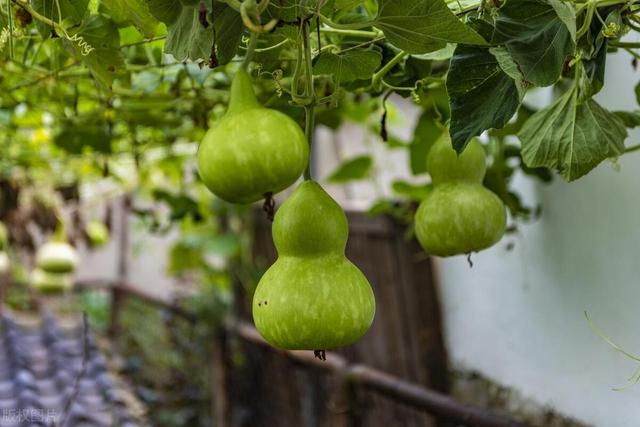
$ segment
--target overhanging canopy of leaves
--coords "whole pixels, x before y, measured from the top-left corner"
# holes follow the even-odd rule
[[[603,87],[607,51],[618,47],[630,50],[636,56],[635,45],[626,46],[618,40],[629,29],[638,27],[638,7],[627,1],[507,0],[502,2],[459,1],[450,0],[288,0],[258,4],[258,24],[272,26],[258,36],[252,69],[259,98],[303,123],[303,105],[311,96],[316,106],[317,123],[335,128],[345,119],[367,124],[371,130],[387,132],[382,103],[391,93],[410,98],[423,110],[414,135],[410,141],[399,141],[392,134],[388,139],[391,146],[408,150],[409,168],[415,174],[425,173],[423,163],[431,141],[443,131],[450,131],[455,149],[462,151],[470,139],[487,131],[493,137],[521,141],[523,168],[556,168],[565,179],[573,180],[587,173],[606,158],[624,153],[625,125],[636,126],[635,113],[617,112],[615,116],[590,98]],[[249,48],[250,31],[239,0],[13,0],[0,6],[0,136],[3,142],[2,173],[11,174],[16,165],[46,168],[77,161],[98,176],[105,173],[105,165],[127,158],[139,167],[150,149],[161,148],[168,156],[177,143],[196,144],[210,123],[225,111],[230,80]],[[566,91],[555,103],[530,116],[519,115],[518,125],[512,124],[527,90],[557,84]],[[306,66],[300,53],[307,43],[312,55],[313,90],[304,99],[294,92],[304,79]],[[340,182],[366,176],[371,166],[360,158],[356,172],[341,174]],[[122,172],[118,168],[107,168],[112,176]],[[59,159],[53,163],[40,160],[51,156]],[[56,174],[60,179],[71,179],[68,174]],[[350,162],[342,170],[355,170]]]

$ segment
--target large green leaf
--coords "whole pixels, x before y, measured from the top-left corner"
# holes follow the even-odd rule
[[[521,77],[516,81],[510,75],[517,77],[518,71],[504,50],[458,45],[452,58],[446,84],[450,100],[451,112],[450,132],[453,146],[458,152],[462,152],[471,138],[479,135],[484,131],[491,128],[500,128],[507,124],[519,107],[524,91]],[[504,67],[509,73],[505,72]]]
[[[200,60],[207,60],[211,54],[211,49],[213,42],[213,31],[211,27],[205,28],[200,22],[198,8],[183,6],[176,20],[168,26],[168,33],[165,45],[165,53],[173,55],[176,60],[180,61],[191,60],[195,61]]]
[[[360,79],[370,79],[372,74],[377,70],[380,65],[382,57],[378,52],[370,50],[350,50],[341,54],[337,54],[326,52],[319,55],[315,62],[313,69],[314,73],[332,75],[335,82],[339,84],[354,81]]]
[[[54,137],[54,143],[69,153],[74,154],[82,154],[87,148],[97,152],[107,154],[111,153],[111,138],[109,134],[108,128],[105,122],[90,120],[86,122],[65,122],[63,127],[59,133]]]
[[[624,151],[624,141],[627,135],[624,124],[620,118],[602,107],[591,98],[585,100],[579,99],[577,86],[573,88],[548,107],[539,111],[529,118],[518,135],[522,143],[522,158],[528,167],[545,167],[557,169],[566,180],[572,181],[588,173],[602,161],[607,158],[619,155]]]
[[[363,156],[359,156],[348,160],[342,163],[326,180],[333,183],[342,183],[354,180],[363,179],[369,175],[373,162],[371,157],[367,155]]]
[[[215,31],[215,35],[216,53],[219,65],[223,65],[229,63],[237,53],[241,40],[243,32],[245,31],[240,14],[230,7],[225,4],[215,2],[212,14],[212,20]]]
[[[364,3],[364,0],[335,0],[333,5],[333,9],[336,11],[350,10],[363,3]]]
[[[491,41],[495,43],[504,43],[522,72],[524,79],[538,86],[549,86],[559,79],[565,60],[575,52],[575,17],[571,7],[555,0],[519,0],[508,2],[500,9],[495,20],[495,30]]]
[[[149,9],[148,1],[144,0],[111,0],[106,2],[101,2],[100,6],[105,8],[114,20],[129,22],[139,29],[141,33],[150,38],[154,36],[158,23],[156,19]]]
[[[126,78],[128,74],[122,54],[119,49],[120,43],[118,28],[111,20],[102,15],[95,14],[88,17],[79,28],[77,33],[71,36],[81,37],[81,40],[64,40],[67,46],[89,69],[94,78],[104,87],[110,87],[115,78]],[[87,48],[91,49],[89,53]]]
[[[182,5],[175,0],[146,0],[149,10],[154,17],[168,25],[171,24],[177,20],[179,16],[182,9]]]
[[[481,45],[486,44],[485,40],[474,31],[459,20],[451,11],[443,0],[381,0],[378,15],[372,24],[382,30],[391,44],[412,54],[422,54],[444,48],[448,42]]]

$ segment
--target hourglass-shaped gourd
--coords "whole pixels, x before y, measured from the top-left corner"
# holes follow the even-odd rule
[[[375,299],[369,283],[361,271],[345,257],[345,248],[348,236],[348,225],[346,216],[341,208],[315,181],[304,181],[277,211],[273,224],[272,234],[278,253],[278,259],[263,276],[258,285],[253,298],[253,317],[257,328],[263,337],[274,346],[287,349],[326,350],[351,344],[361,338],[369,328],[373,320],[375,311]]]
[[[427,159],[427,169],[431,176],[434,187],[420,205],[415,216],[415,231],[419,242],[427,253],[438,256],[451,256],[479,251],[491,246],[500,240],[504,233],[506,225],[506,216],[504,204],[493,192],[483,187],[482,182],[486,171],[485,154],[481,144],[473,139],[459,156],[452,147],[448,132],[432,146]]]
[[[238,70],[232,82],[228,111],[206,134],[199,148],[198,155],[198,170],[203,182],[213,194],[229,202],[243,204],[257,201],[264,197],[277,193],[290,186],[298,179],[308,162],[309,150],[307,140],[299,125],[287,115],[279,111],[261,106],[254,95],[251,78],[245,70]]]
[[[78,255],[75,249],[67,242],[66,238],[64,225],[59,224],[51,240],[41,246],[36,253],[36,268],[31,275],[31,284],[34,289],[42,293],[62,293],[71,288],[73,283],[72,277],[78,263]]]

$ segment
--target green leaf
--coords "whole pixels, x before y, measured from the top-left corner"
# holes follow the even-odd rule
[[[182,9],[182,5],[175,0],[146,0],[148,4],[148,8],[152,15],[157,19],[162,22],[168,25],[176,21],[180,15]]]
[[[589,95],[592,96],[599,92],[604,85],[607,53],[607,44],[606,40],[600,47],[595,55],[592,59],[582,61],[587,79],[588,85]]]
[[[584,100],[579,99],[577,87],[573,88],[548,107],[535,113],[524,125],[518,135],[522,143],[522,158],[528,167],[545,167],[557,169],[566,180],[572,181],[586,174],[607,158],[619,155],[624,151],[624,142],[627,132],[621,119],[616,115],[603,108],[591,98]]]
[[[632,111],[615,111],[613,112],[617,117],[621,119],[624,124],[627,128],[634,128],[640,126],[640,110],[636,110]]]
[[[312,11],[319,2],[316,0],[302,2],[298,0],[278,0],[270,3],[265,15],[261,16],[267,21],[272,18],[287,21],[294,21],[299,17],[305,15],[307,8]]]
[[[338,12],[336,11],[350,10],[363,3],[365,1],[363,0],[335,0],[333,6],[334,11]]]
[[[77,123],[67,123],[65,127],[55,136],[54,143],[61,148],[71,154],[82,154],[86,148],[90,148],[99,153],[107,154],[111,153],[111,141],[106,124],[88,124],[80,125]]]
[[[80,22],[86,14],[89,2],[89,0],[32,0],[32,6],[36,12],[56,22],[63,21],[58,13],[58,4],[63,19],[71,20],[74,24]],[[36,21],[37,28],[43,38],[48,38],[51,32],[51,27],[39,21]]]
[[[485,45],[486,41],[474,31],[459,20],[442,0],[381,0],[377,17],[372,24],[382,30],[391,44],[411,54],[422,54],[445,48],[447,43],[462,43],[478,45]]]
[[[341,164],[327,179],[328,182],[335,183],[343,183],[349,181],[363,179],[369,175],[373,162],[370,156],[364,155],[366,156],[359,156],[346,161]]]
[[[208,254],[216,255],[226,257],[230,257],[236,255],[240,250],[240,243],[238,235],[234,234],[224,234],[208,240],[205,249]]]
[[[408,198],[415,201],[421,201],[425,199],[434,186],[430,183],[426,184],[420,184],[416,185],[405,181],[394,181],[392,184],[392,190],[397,194]]]
[[[516,85],[520,99],[521,100],[523,99],[527,89],[527,85],[517,65],[507,49],[503,47],[495,47],[488,50],[496,59],[503,72],[513,79]]]
[[[524,79],[538,86],[548,86],[556,82],[559,78],[566,58],[574,54],[575,48],[575,17],[573,13],[573,9],[554,0],[519,0],[517,1],[508,1],[499,11],[495,21],[495,31],[491,41],[495,43],[504,43],[522,72]]]
[[[165,53],[173,55],[176,60],[180,62],[188,60],[196,61],[209,59],[211,52],[211,47],[213,43],[213,31],[211,27],[204,29],[199,20],[199,13],[197,8],[183,6],[176,20],[168,26],[168,33],[164,49]]]
[[[452,57],[456,47],[456,44],[452,43],[448,43],[444,48],[431,52],[425,54],[417,55],[413,55],[412,58],[416,58],[434,61],[441,61],[449,59]]]
[[[471,138],[479,135],[484,131],[491,128],[501,128],[505,126],[518,109],[524,92],[521,82],[517,82],[504,71],[501,64],[508,69],[511,74],[517,77],[517,68],[513,67],[502,50],[493,50],[494,54],[487,48],[474,47],[459,45],[456,50],[451,62],[447,78],[446,85],[450,100],[451,112],[450,132],[453,146],[458,152],[462,152]]]
[[[149,38],[154,37],[158,22],[149,9],[147,0],[111,0],[109,1],[100,3],[101,8],[105,8],[108,13],[114,20],[122,22],[129,22],[139,29],[144,36]]]
[[[215,32],[216,53],[219,65],[223,65],[229,63],[234,57],[238,50],[244,30],[244,26],[240,14],[226,4],[214,3],[213,16],[213,25]]]
[[[93,49],[88,54],[79,41],[65,40],[65,44],[88,68],[95,79],[104,87],[110,87],[116,78],[128,78],[128,73],[125,66],[124,58],[119,49],[120,43],[118,27],[109,19],[102,15],[95,14],[88,17],[79,28],[76,35],[82,38],[85,43]]]
[[[154,200],[163,202],[167,204],[171,211],[170,218],[173,221],[182,219],[188,216],[198,219],[200,216],[197,202],[191,197],[183,193],[174,194],[165,190],[156,188],[151,192]]]
[[[332,75],[334,80],[337,84],[351,82],[360,79],[370,79],[372,74],[379,68],[382,58],[379,52],[368,50],[351,50],[341,54],[337,54],[326,52],[319,55],[313,67],[314,74],[321,74]]]
[[[560,0],[548,0],[548,3],[552,6],[558,17],[565,25],[569,31],[572,41],[576,42],[576,17],[574,8],[568,4]]]

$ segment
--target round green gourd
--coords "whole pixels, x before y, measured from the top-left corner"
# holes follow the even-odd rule
[[[60,241],[53,241],[53,240],[46,243],[39,248],[36,254],[36,266],[43,271],[51,273],[70,273],[74,271],[78,263],[78,256],[76,251],[69,243]]]
[[[486,171],[485,154],[482,146],[477,139],[473,139],[459,156],[451,145],[450,137],[447,131],[431,148],[427,157],[427,169],[431,176],[434,186],[421,203],[415,215],[415,231],[418,241],[427,253],[438,256],[449,256],[467,254],[488,248],[500,240],[506,229],[506,215],[504,203],[493,193],[481,185]]]
[[[504,233],[506,225],[506,215],[504,205],[500,199],[492,192],[479,184],[472,184],[461,182],[437,184],[419,206],[415,216],[415,230],[418,240],[427,253],[438,256],[448,256],[471,253],[485,249],[498,242]]]
[[[346,258],[344,252],[348,236],[348,224],[343,209],[314,181],[304,181],[276,213],[272,230],[274,242],[278,251],[278,259],[263,276],[258,285],[253,297],[253,317],[257,328],[263,337],[274,346],[287,349],[308,350],[326,350],[348,345],[360,339],[370,327],[375,313],[375,299],[369,283],[360,270]]]
[[[260,106],[255,97],[249,75],[243,70],[239,70],[234,77],[232,84],[228,111],[206,134],[199,148],[198,155],[198,169],[203,182],[215,195],[229,202],[243,204],[254,202],[263,198],[267,194],[275,194],[292,185],[302,173],[308,163],[309,149],[305,136],[298,124],[288,116],[278,111]]]
[[[86,225],[85,231],[87,235],[92,246],[97,247],[103,246],[108,243],[109,239],[109,230],[106,225],[102,222],[98,221],[91,221]]]

